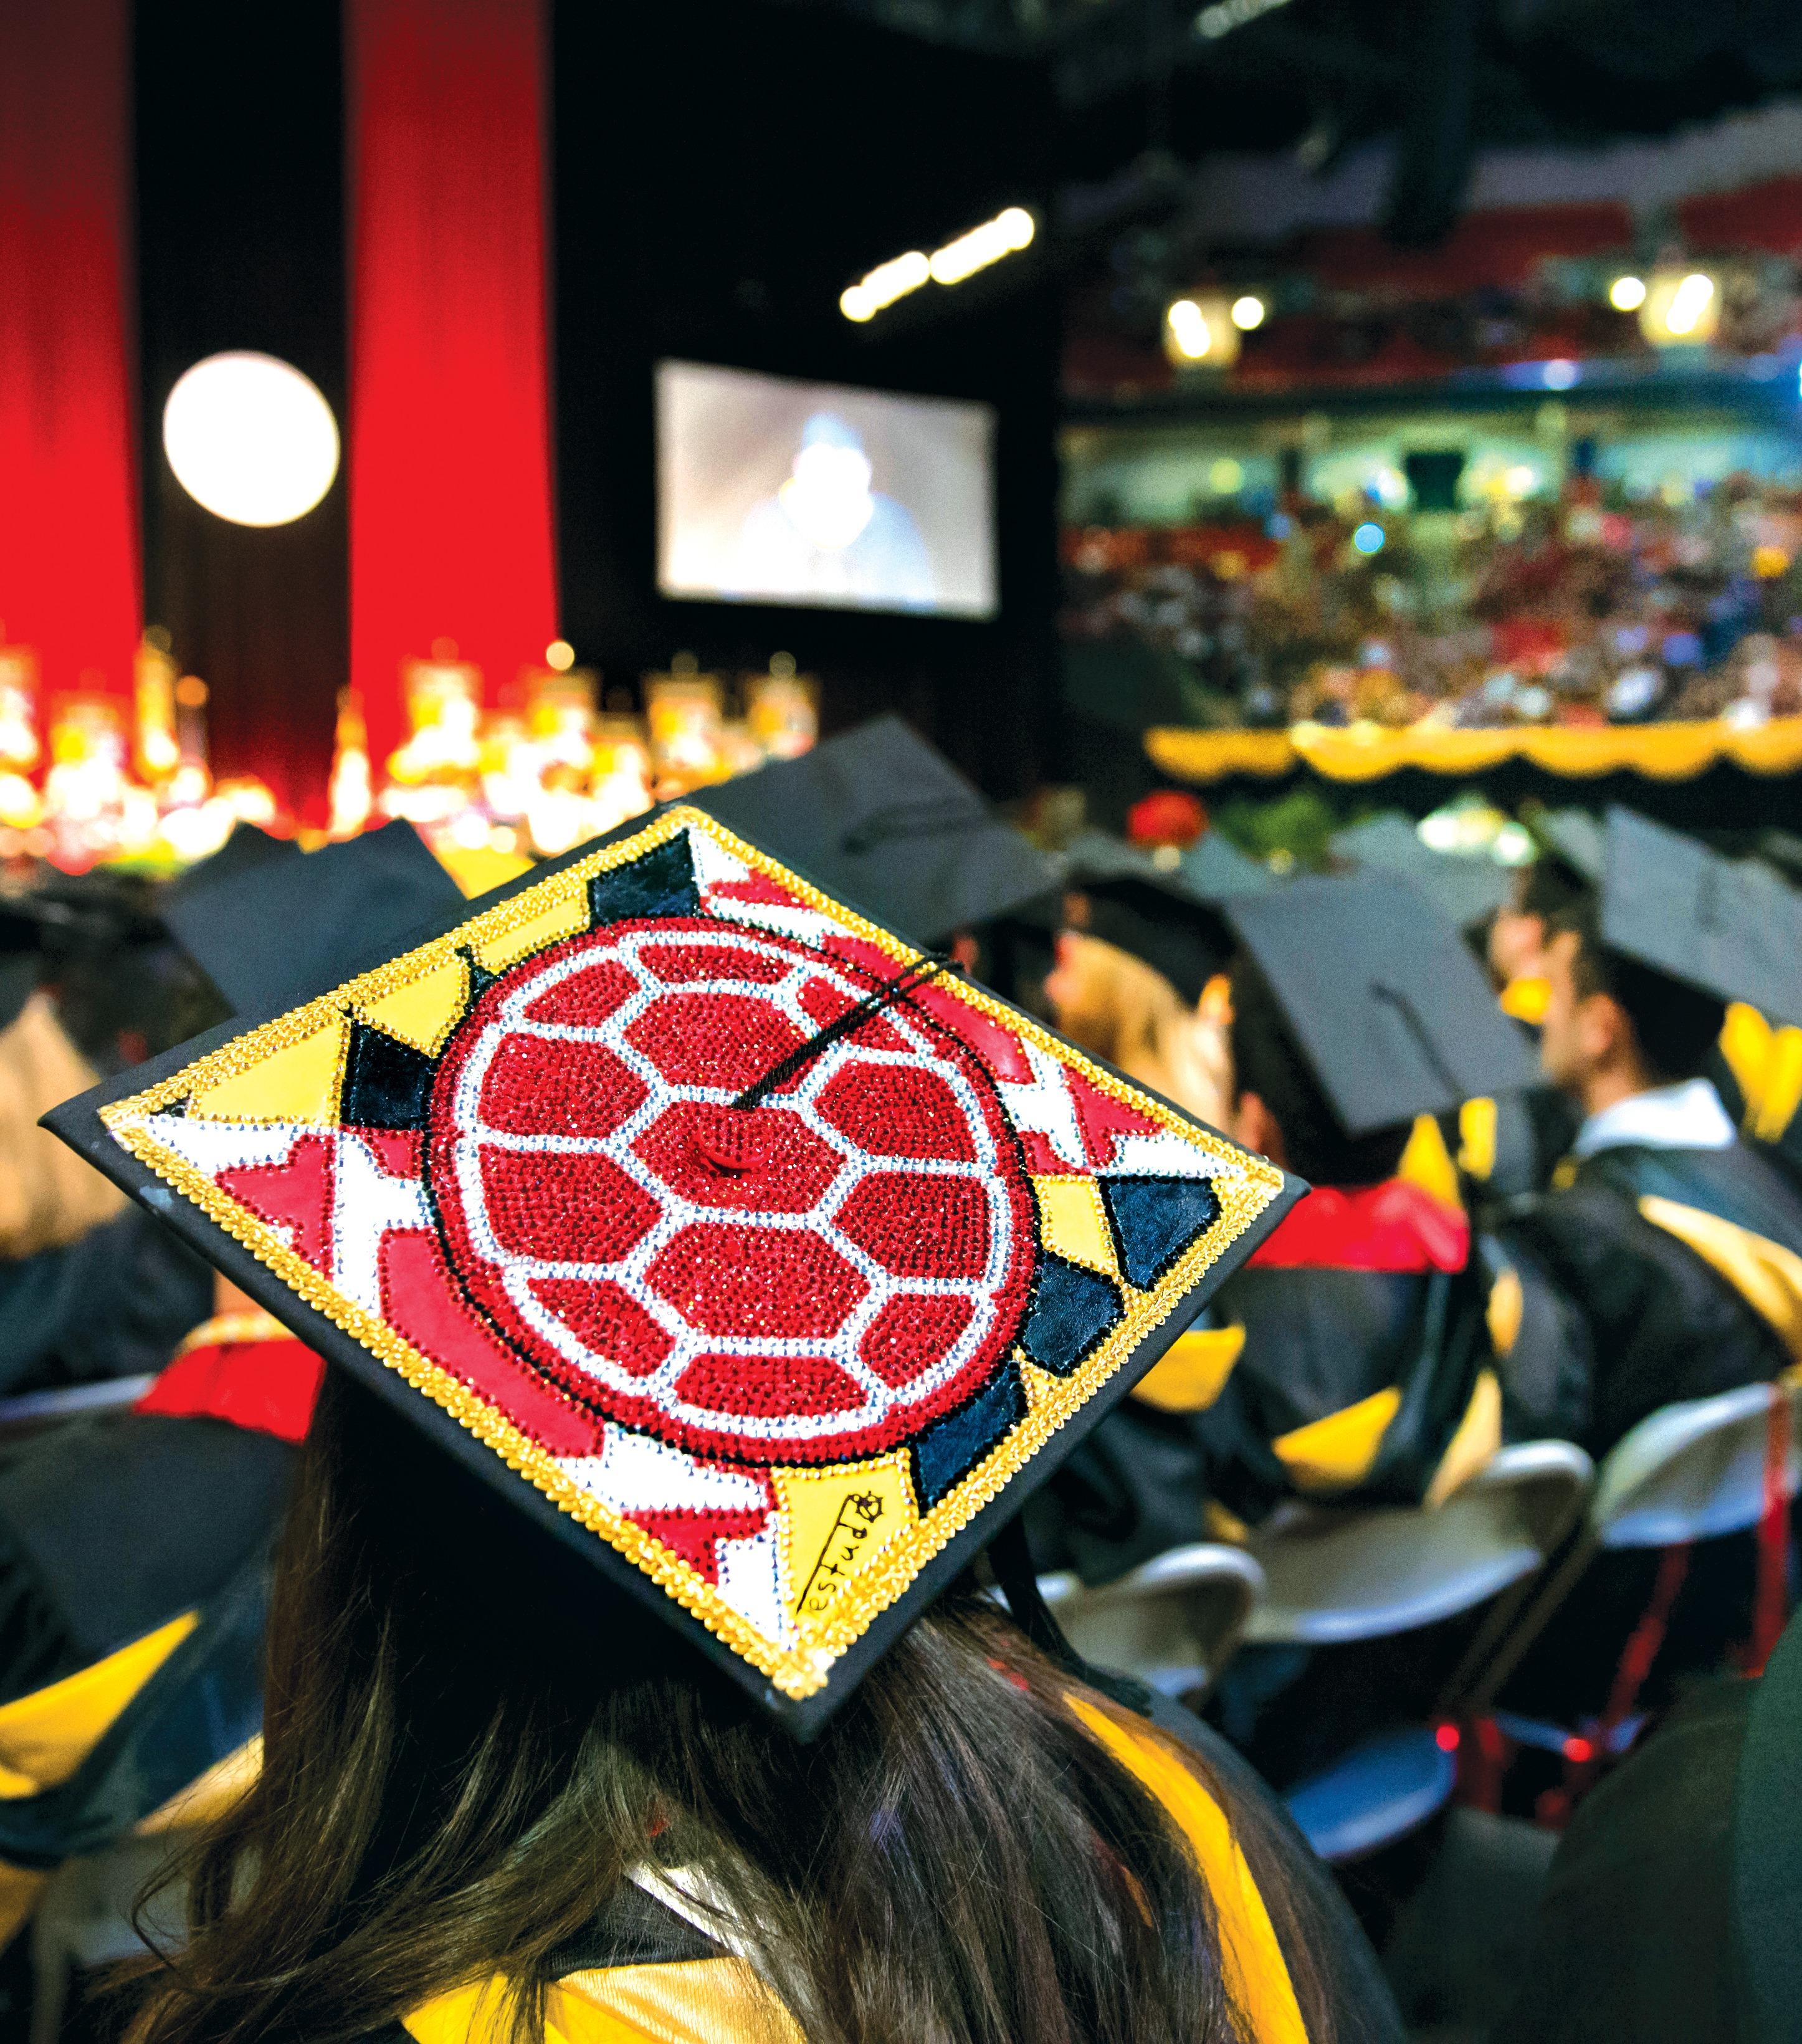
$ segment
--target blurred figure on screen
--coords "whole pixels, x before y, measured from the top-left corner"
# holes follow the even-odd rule
[[[874,469],[859,432],[836,413],[820,410],[807,418],[789,478],[747,513],[741,528],[733,574],[738,592],[746,595],[840,599],[885,609],[930,609],[938,597],[931,559],[913,517],[897,500],[870,488]]]

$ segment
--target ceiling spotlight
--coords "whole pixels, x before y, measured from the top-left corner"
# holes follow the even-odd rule
[[[1260,326],[1266,317],[1267,308],[1264,301],[1258,295],[1247,294],[1235,299],[1230,308],[1231,317],[1235,326],[1243,331],[1251,331]]]
[[[248,351],[219,353],[193,365],[175,383],[163,409],[163,441],[169,465],[184,490],[203,507],[224,520],[252,527],[268,528],[296,521],[317,505],[332,486],[340,463],[340,437],[332,409],[318,389],[300,370],[271,355]]]
[[[1616,278],[1609,287],[1608,301],[1615,309],[1623,313],[1636,311],[1645,303],[1647,286],[1643,279],[1635,275],[1623,275]]]
[[[1180,299],[1170,305],[1166,317],[1168,336],[1179,356],[1191,361],[1204,359],[1209,352],[1212,344],[1207,322],[1200,305],[1192,299]]]

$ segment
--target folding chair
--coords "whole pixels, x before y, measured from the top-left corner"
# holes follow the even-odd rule
[[[1589,1457],[1573,1444],[1549,1440],[1504,1447],[1442,1504],[1431,1508],[1296,1507],[1279,1515],[1252,1536],[1248,1548],[1265,1573],[1266,1594],[1251,1616],[1245,1637],[1255,1644],[1315,1647],[1347,1644],[1403,1634],[1476,1608],[1535,1575],[1577,1518],[1594,1472]],[[1455,1784],[1457,1734],[1442,1723],[1381,1733],[1289,1793],[1289,1808],[1323,1859],[1338,1861],[1363,1855],[1405,1835],[1445,1804]]]
[[[1257,1562],[1238,1547],[1201,1543],[1170,1550],[1112,1584],[1087,1588],[1072,1573],[1041,1577],[1039,1592],[1077,1652],[1087,1661],[1132,1675],[1173,1698],[1210,1689],[1236,1647],[1262,1589],[1263,1577]]]
[[[1775,1439],[1782,1447],[1781,1466],[1770,1472],[1785,1506],[1801,1486],[1802,1385],[1787,1383],[1749,1385],[1713,1397],[1674,1404],[1651,1415],[1629,1432],[1603,1460],[1579,1534],[1501,1642],[1476,1642],[1466,1666],[1481,1672],[1470,1685],[1464,1708],[1474,1714],[1487,1711],[1529,1648],[1600,1553],[1622,1550],[1680,1550],[1696,1541],[1750,1530],[1763,1520],[1770,1500],[1766,1469]]]

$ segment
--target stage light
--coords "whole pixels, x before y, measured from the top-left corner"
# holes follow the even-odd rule
[[[1371,555],[1381,551],[1385,543],[1386,536],[1380,525],[1374,522],[1366,522],[1357,526],[1351,536],[1351,544],[1361,555]]]
[[[1579,371],[1577,363],[1566,359],[1553,359],[1543,363],[1541,372],[1542,382],[1546,388],[1559,390],[1570,389],[1578,382]]]
[[[878,266],[840,294],[840,309],[847,320],[864,324],[890,304],[932,280],[945,286],[957,284],[1009,255],[1028,248],[1036,235],[1036,221],[1026,208],[1012,206],[943,246],[929,256],[915,250]]]
[[[1646,295],[1646,286],[1643,279],[1634,275],[1623,275],[1616,278],[1611,285],[1608,294],[1609,302],[1614,308],[1623,313],[1636,311],[1644,304]]]
[[[1251,331],[1261,325],[1266,316],[1267,309],[1264,301],[1257,295],[1247,294],[1235,299],[1231,307],[1231,317],[1235,326],[1243,331]]]
[[[306,514],[326,495],[338,471],[340,440],[331,409],[315,384],[293,366],[265,354],[244,351],[216,354],[192,366],[176,382],[164,407],[162,439],[170,467],[186,492],[214,515],[234,523],[262,528],[289,523]]]
[[[860,323],[928,282],[931,274],[929,259],[922,252],[913,251],[877,266],[840,296],[840,309],[846,317]]]
[[[1655,273],[1650,282],[1645,302],[1639,309],[1639,320],[1643,336],[1654,346],[1705,344],[1713,337],[1718,324],[1720,295],[1715,277],[1700,271],[1680,273],[1675,271]]]
[[[1030,246],[1036,229],[1032,215],[1022,208],[1011,207],[936,250],[930,259],[929,268],[932,279],[942,285],[955,284],[1007,256]]]
[[[556,672],[567,671],[574,664],[575,656],[573,647],[567,640],[560,638],[551,640],[545,649],[544,658],[546,666]]]
[[[1166,309],[1166,323],[1168,340],[1179,356],[1189,361],[1203,360],[1210,352],[1212,339],[1202,308],[1193,299],[1178,299]]]

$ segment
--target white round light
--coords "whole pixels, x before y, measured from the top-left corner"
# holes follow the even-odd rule
[[[181,486],[202,506],[225,521],[253,527],[271,527],[298,520],[323,499],[337,474],[340,440],[331,409],[316,385],[293,366],[263,353],[240,351],[216,354],[192,366],[176,382],[163,409],[163,436],[166,456]]]
[[[1635,311],[1644,304],[1647,294],[1646,282],[1640,277],[1631,275],[1623,275],[1616,278],[1611,285],[1608,294],[1611,305],[1621,312]]]
[[[1254,330],[1264,321],[1267,309],[1263,300],[1254,294],[1247,294],[1235,299],[1231,307],[1231,317],[1235,325],[1243,331]]]

